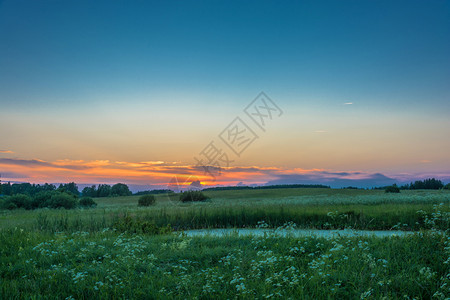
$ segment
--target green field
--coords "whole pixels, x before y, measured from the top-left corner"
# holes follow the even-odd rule
[[[0,299],[36,299],[43,298],[66,299],[167,299],[256,298],[327,299],[332,298],[349,299],[448,299],[450,295],[450,238],[448,232],[450,217],[450,191],[403,191],[399,194],[388,194],[378,190],[294,189],[268,189],[263,190],[210,191],[205,193],[212,199],[205,202],[191,203],[180,203],[176,196],[158,195],[154,207],[137,207],[138,196],[102,198],[94,199],[99,205],[93,209],[55,210],[51,209],[0,211]],[[222,237],[186,237],[181,230],[200,228],[215,228],[256,227],[262,221],[273,229],[293,221],[298,228],[386,230],[413,230],[418,232],[410,236],[382,238],[373,236],[320,238],[316,237],[282,237],[267,233],[264,237],[229,235]]]

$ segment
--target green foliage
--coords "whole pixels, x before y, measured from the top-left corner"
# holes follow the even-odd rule
[[[180,195],[180,201],[183,202],[193,202],[204,201],[209,199],[210,198],[200,191],[185,191],[187,192],[182,192]]]
[[[51,208],[60,208],[71,209],[76,208],[78,204],[78,200],[76,196],[69,194],[61,192],[62,193],[56,193],[52,195],[50,199],[46,201],[45,206]]]
[[[156,199],[154,195],[147,194],[149,195],[144,195],[139,197],[138,204],[138,206],[147,206],[154,205],[156,201]]]
[[[88,197],[82,197],[79,202],[79,204],[81,207],[88,208],[92,208],[97,206],[97,204],[92,198]]]
[[[385,190],[386,193],[400,193],[400,191],[399,187],[395,184],[394,185],[386,187]]]
[[[28,210],[32,209],[32,199],[30,196],[23,194],[17,194],[12,196],[6,197],[6,198],[3,204],[3,207],[10,210],[18,208],[22,208]]]
[[[142,195],[155,194],[155,195],[160,194],[171,194],[175,193],[171,190],[167,189],[153,189],[155,190],[140,191],[135,193],[134,195],[138,196]]]
[[[448,184],[444,186],[444,189],[450,190],[450,183],[448,183]]]
[[[107,197],[111,196],[111,186],[110,186],[106,184],[100,184],[97,189],[97,197]]]
[[[166,234],[172,232],[172,228],[168,225],[164,226],[159,226],[152,222],[136,218],[132,218],[129,214],[118,218],[112,227],[120,232],[132,233],[147,234],[153,235]]]
[[[79,193],[78,186],[73,182],[65,184],[60,184],[59,188],[58,186],[58,191],[67,193],[72,194],[76,196],[79,196]]]
[[[82,191],[82,196],[85,197],[97,197],[97,190],[95,185],[90,186],[92,187],[85,187]]]
[[[415,182],[410,184],[408,188],[414,190],[419,189],[440,189],[444,186],[441,180],[438,180],[434,178],[430,178],[432,179],[426,179],[423,181],[415,181]]]
[[[3,202],[2,207],[9,210],[21,208],[28,210],[47,207],[50,208],[62,208],[71,209],[76,207],[78,203],[77,197],[75,195],[57,191],[53,191],[41,191],[37,193],[32,197],[28,195],[22,194],[16,194],[12,196],[7,196]]]
[[[2,191],[3,195],[10,196],[8,195],[12,195],[12,187],[9,181],[8,183],[6,183],[2,184]]]
[[[41,191],[34,195],[33,198],[32,207],[33,209],[46,207],[47,204],[48,206],[49,201],[53,195],[60,193],[61,192],[53,191]]]
[[[132,193],[127,185],[122,183],[118,183],[114,185],[113,185],[111,189],[111,196],[128,196],[132,195]]]
[[[330,188],[330,186],[323,185],[319,184],[285,184],[281,185],[277,185],[257,186],[253,187],[249,186],[232,186],[218,187],[206,188],[201,191],[219,191],[240,190],[245,190],[272,189],[287,189],[291,188],[295,189],[302,188]]]

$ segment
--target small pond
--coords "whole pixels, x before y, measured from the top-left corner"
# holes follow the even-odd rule
[[[181,231],[187,236],[215,236],[219,237],[231,235],[248,236],[259,236],[270,235],[290,237],[299,237],[308,236],[332,238],[342,236],[346,237],[365,236],[390,237],[393,236],[405,236],[415,233],[411,231],[380,231],[358,230],[345,229],[343,230],[330,230],[308,229],[265,229],[257,228],[253,229],[245,228],[238,228],[234,229],[202,229]]]

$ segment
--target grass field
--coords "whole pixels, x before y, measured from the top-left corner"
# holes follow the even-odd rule
[[[448,299],[450,295],[450,238],[448,232],[450,217],[450,191],[403,191],[399,194],[387,194],[382,191],[369,190],[299,189],[275,189],[269,190],[211,191],[206,193],[212,198],[207,202],[182,204],[173,197],[158,194],[156,205],[149,207],[137,207],[138,196],[95,199],[98,208],[70,210],[0,211],[0,299],[36,299],[43,298],[66,299],[167,299],[207,299],[256,298],[327,299],[331,298],[350,299]],[[405,237],[345,237],[320,238],[314,237],[289,238],[268,234],[263,237],[244,237],[231,234],[224,237],[188,237],[179,232],[170,233],[167,225],[176,230],[193,228],[256,227],[262,221],[274,228],[293,221],[300,228],[334,229],[339,228],[391,230],[417,230],[418,233]]]

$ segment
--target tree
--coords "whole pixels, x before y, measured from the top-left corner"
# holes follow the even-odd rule
[[[127,196],[132,195],[132,193],[129,189],[127,185],[122,183],[118,183],[114,185],[113,185],[111,189],[111,195],[114,196]]]
[[[111,196],[111,186],[110,186],[106,184],[100,184],[97,189],[97,197],[107,197]]]
[[[426,179],[423,181],[415,181],[415,182],[410,184],[410,189],[440,189],[444,186],[442,182],[441,181],[434,178],[429,178],[431,179]]]
[[[4,204],[5,208],[10,209],[21,208],[28,209],[26,210],[32,209],[32,200],[30,196],[25,194],[16,194],[12,196],[9,196],[6,200]]]
[[[85,197],[97,197],[97,190],[95,185],[90,186],[92,187],[85,187],[82,191],[82,196]]]
[[[32,192],[33,188],[31,184],[29,183],[22,183],[20,184],[13,184],[12,187],[12,195],[19,194],[30,195],[34,194]]]
[[[60,193],[58,192],[53,190],[52,192],[51,190],[49,191],[44,190],[37,193],[33,196],[32,207],[33,209],[46,207],[48,205],[49,201],[53,195]]]
[[[79,196],[79,193],[78,186],[73,182],[65,184],[60,184],[60,186],[58,188],[59,191],[63,192],[70,193],[76,196]]]
[[[3,184],[2,186],[3,194],[6,195],[12,195],[12,187],[10,182],[6,183],[8,184]]]
[[[64,192],[60,192],[62,193],[56,193],[51,197],[47,203],[48,208],[60,208],[71,209],[75,208],[78,204],[78,199],[72,194],[68,194]]]

